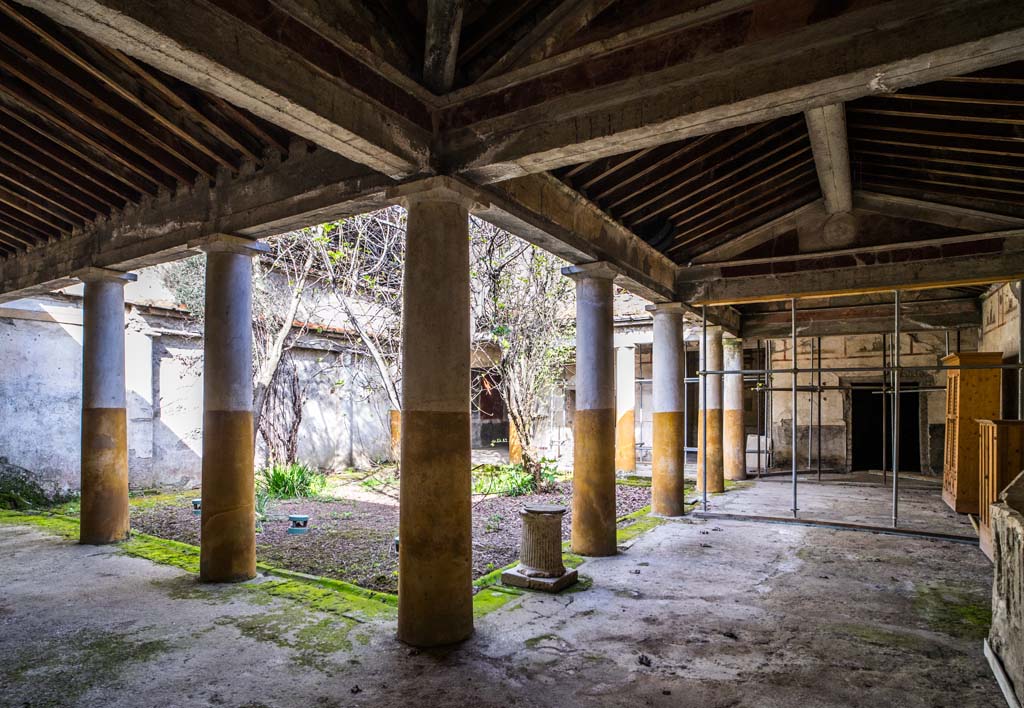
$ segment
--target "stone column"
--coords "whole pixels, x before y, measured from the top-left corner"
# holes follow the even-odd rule
[[[617,272],[605,262],[564,268],[562,272],[576,281],[577,315],[576,350],[576,406],[574,424],[574,462],[571,545],[574,552],[586,556],[608,556],[616,554],[615,457],[615,404],[613,346],[613,281]]]
[[[204,582],[237,582],[254,578],[256,569],[254,490],[254,446],[252,352],[252,257],[268,250],[267,245],[240,237],[218,234],[204,240],[200,246],[206,253],[206,278],[204,340],[204,403],[201,499],[200,580]]]
[[[398,639],[419,648],[455,643],[469,637],[473,633],[470,450],[470,328],[468,202],[447,179],[441,178],[428,182],[435,187],[407,195],[408,227],[403,302],[403,371],[401,453]]]
[[[615,368],[615,377],[616,425],[615,433],[616,447],[616,471],[633,474],[636,470],[635,402],[635,347],[631,345],[616,347]]]
[[[723,383],[723,440],[724,478],[730,480],[746,480],[745,437],[743,395],[743,374],[726,374]],[[723,339],[723,369],[729,371],[741,371],[743,367],[743,351],[742,340],[728,337]]]
[[[683,308],[678,302],[647,307],[653,314],[653,406],[652,512],[666,516],[679,516],[685,514],[684,481],[685,452],[684,423],[685,392],[683,370]]]
[[[722,376],[717,374],[707,375],[707,400],[704,399],[704,384],[698,384],[701,392],[698,427],[697,492],[703,492],[703,474],[704,456],[707,455],[707,491],[711,493],[724,492],[724,478],[722,444]],[[703,351],[703,337],[701,334],[701,370],[722,371],[723,356],[721,327],[707,327],[707,352]],[[704,449],[704,408],[707,408],[707,450]]]
[[[125,540],[129,531],[127,422],[126,414],[124,284],[136,280],[136,275],[97,268],[90,268],[77,275],[84,283],[83,342],[83,380],[81,450],[80,542],[84,544],[106,544]]]

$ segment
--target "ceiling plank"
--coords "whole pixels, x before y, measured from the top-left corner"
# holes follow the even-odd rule
[[[510,48],[488,69],[479,76],[478,81],[483,81],[516,68],[535,63],[545,58],[558,47],[588,25],[599,14],[617,0],[564,0]]]

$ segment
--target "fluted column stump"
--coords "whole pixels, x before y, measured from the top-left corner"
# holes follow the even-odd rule
[[[615,405],[613,345],[613,282],[617,272],[606,263],[599,262],[565,268],[562,272],[576,281],[577,326],[576,343],[576,406],[574,422],[574,457],[571,544],[574,553],[586,556],[610,556],[616,554]]]
[[[199,245],[207,253],[204,336],[204,405],[201,498],[200,582],[240,582],[256,577],[253,390],[252,375],[252,257],[269,249],[265,244],[232,235],[218,234],[203,240]]]
[[[127,538],[129,531],[129,482],[125,380],[124,284],[136,280],[136,275],[98,268],[90,268],[76,275],[85,283],[83,321],[83,379],[81,451],[80,543],[94,545],[120,542]]]
[[[665,516],[680,516],[685,514],[685,489],[684,484],[685,450],[684,421],[685,399],[683,368],[683,307],[678,302],[648,306],[654,317],[653,368],[653,445],[652,468],[652,513]]]
[[[566,570],[562,557],[561,527],[562,519],[567,510],[563,505],[526,504],[520,514],[523,523],[519,565],[514,569],[502,572],[502,584],[556,593],[578,581],[578,575],[576,569]]]

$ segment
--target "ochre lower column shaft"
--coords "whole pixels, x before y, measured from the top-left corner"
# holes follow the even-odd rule
[[[127,538],[129,530],[127,427],[125,408],[84,408],[82,412],[81,471],[80,542],[86,544],[103,544],[123,541]]]
[[[708,409],[707,417],[707,492],[712,493],[723,492],[725,488],[724,479],[722,442],[722,409]],[[703,427],[704,417],[701,411],[698,421],[698,450],[697,470],[697,492],[703,491],[703,469],[705,451],[703,447],[704,432]]]
[[[256,572],[254,488],[254,453],[253,414],[248,411],[211,411],[205,411],[203,437],[200,578],[206,582],[240,582],[254,577]]]
[[[616,422],[615,428],[616,448],[616,455],[615,466],[617,471],[631,473],[636,471],[635,410],[629,410],[622,413]]]
[[[744,410],[726,409],[723,412],[723,454],[724,478],[730,480],[742,480],[747,478],[746,470],[745,449]]]
[[[684,475],[685,455],[683,439],[683,422],[684,414],[680,412],[653,412],[652,490],[652,510],[655,514],[667,516],[682,516],[685,512],[685,498]]]
[[[415,646],[439,646],[460,641],[472,634],[472,554],[470,458],[470,413],[404,410],[402,421],[402,468],[400,514],[399,639]]]
[[[586,556],[607,556],[616,554],[615,483],[615,471],[614,448],[607,443],[613,438],[615,430],[614,408],[591,410],[576,410],[574,424],[574,466],[572,512],[572,538],[571,543],[573,552]]]

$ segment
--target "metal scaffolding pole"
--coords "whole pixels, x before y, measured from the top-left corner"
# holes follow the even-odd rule
[[[813,455],[813,438],[811,429],[814,422],[814,415],[815,411],[814,404],[814,390],[809,391],[808,424],[807,470],[811,468]],[[813,369],[815,362],[815,339],[809,338],[810,350],[810,364],[812,368],[811,379],[813,385],[814,380]]]
[[[773,396],[769,395],[765,397],[765,429],[768,441],[768,448],[766,458],[766,470],[771,465],[773,450],[772,423],[773,419]],[[772,360],[772,339],[766,340],[766,358],[764,367],[767,387],[773,391]]]
[[[682,343],[683,377],[683,433],[682,437],[683,441],[683,468],[685,471],[687,455],[689,449],[688,444],[688,399],[689,385],[688,376],[687,349],[684,332],[684,338]]]
[[[791,393],[792,409],[791,416],[792,420],[791,427],[791,462],[793,503],[792,512],[795,519],[798,514],[798,489],[797,456],[797,413],[798,407],[797,384],[797,375],[798,371],[797,358],[796,313],[796,298],[791,298],[791,345],[792,356]]]
[[[817,475],[818,481],[821,481],[822,475],[822,377],[821,366],[822,356],[821,337],[817,337],[817,419],[816,423],[817,433]]]
[[[708,510],[707,500],[707,475],[708,453],[707,440],[708,436],[707,413],[708,405],[707,374],[705,370],[708,362],[707,341],[707,325],[706,306],[702,305],[701,311],[702,317],[702,345],[700,357],[702,401],[701,409],[702,419],[702,445],[701,449],[702,465],[702,504],[704,512]]]
[[[893,528],[898,528],[899,482],[899,471],[900,461],[899,446],[900,424],[900,352],[901,348],[900,339],[900,291],[895,291],[894,326],[893,379],[893,411],[894,417],[893,440],[893,473],[892,522]]]
[[[757,377],[755,402],[756,416],[756,425],[755,429],[757,442],[757,456],[756,461],[757,475],[761,479],[761,409],[763,392],[762,391],[762,375],[758,373]],[[761,340],[757,339],[757,361],[759,366],[762,366],[761,345]],[[744,443],[744,451],[746,455],[746,446]]]
[[[1018,281],[1018,365],[1024,365],[1024,280]],[[1018,420],[1024,420],[1024,372],[1019,368],[1017,372],[1018,394]]]
[[[950,335],[949,330],[945,330],[945,354],[947,357],[950,353]]]
[[[886,334],[882,333],[882,420],[882,485],[887,484],[888,450],[889,445],[888,434],[888,360],[887,356],[888,348],[888,338]]]

